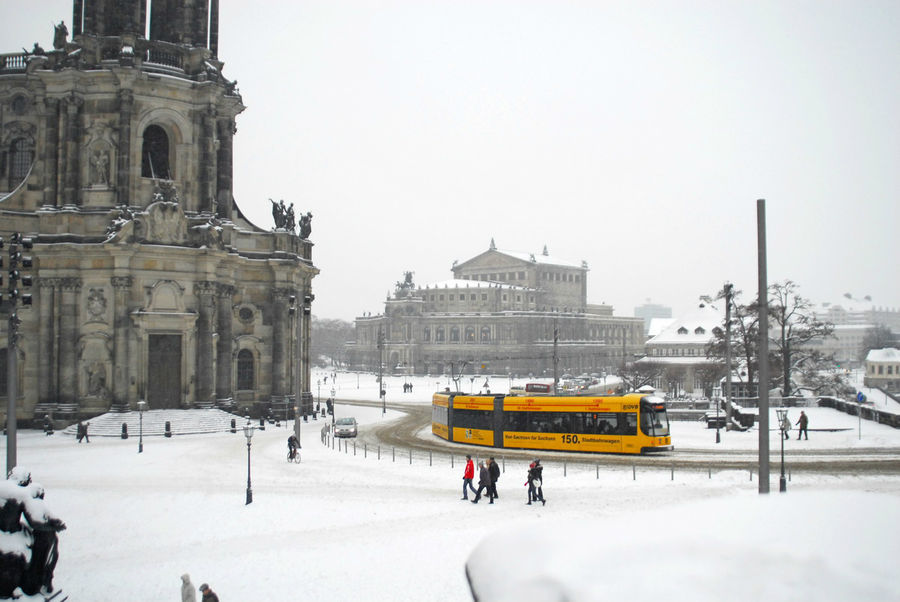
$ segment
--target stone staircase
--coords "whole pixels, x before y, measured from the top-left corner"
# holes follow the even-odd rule
[[[215,408],[211,409],[163,410],[150,410],[143,412],[143,436],[161,436],[165,434],[165,423],[170,422],[172,436],[192,434],[211,433],[230,431],[233,419],[239,432],[246,420],[242,417]],[[122,437],[122,423],[127,424],[128,437],[138,437],[140,428],[140,413],[136,411],[112,412],[89,418],[89,437]],[[65,434],[75,436],[77,424],[72,424],[61,431]]]

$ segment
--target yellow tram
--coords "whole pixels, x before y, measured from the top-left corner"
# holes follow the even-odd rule
[[[635,393],[618,396],[480,395],[445,392],[433,395],[432,433],[448,441],[493,447],[585,452],[637,454],[673,450],[665,402],[658,397]]]

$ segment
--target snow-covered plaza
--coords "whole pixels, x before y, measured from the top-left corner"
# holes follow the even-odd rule
[[[93,436],[90,443],[77,444],[73,435],[22,430],[18,435],[18,460],[46,490],[46,503],[69,527],[60,534],[60,557],[54,582],[74,602],[125,599],[152,602],[179,599],[182,574],[189,573],[195,586],[208,582],[223,602],[283,600],[471,600],[465,564],[486,600],[590,600],[666,598],[670,600],[795,600],[900,599],[893,568],[900,549],[900,475],[834,474],[792,471],[787,494],[778,493],[778,433],[771,437],[771,495],[759,495],[757,477],[741,470],[676,470],[571,464],[565,469],[548,461],[544,473],[546,506],[526,506],[525,460],[505,459],[497,504],[461,502],[462,448],[451,464],[448,454],[436,454],[432,460],[381,451],[327,447],[321,443],[322,419],[301,424],[302,463],[285,462],[287,427],[269,425],[251,438],[252,504],[246,505],[247,441],[241,431],[166,437],[144,434],[144,452],[139,454],[137,432],[128,439]],[[826,408],[810,408],[811,428],[847,429],[810,432],[810,441],[787,441],[787,457],[801,449],[836,450],[855,448],[900,453],[900,430],[854,418]],[[337,416],[355,415],[364,433],[374,425],[399,418],[400,412],[343,404],[341,400],[378,400],[373,376],[339,373],[321,385],[323,400],[335,388]],[[723,433],[720,445],[702,423],[673,422],[673,442],[677,450],[754,450],[759,433]],[[414,393],[402,394],[402,378],[386,380],[389,403],[425,404],[446,379],[408,378]],[[485,450],[477,457],[502,456],[501,450]]]

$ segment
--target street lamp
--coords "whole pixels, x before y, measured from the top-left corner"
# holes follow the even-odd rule
[[[786,492],[786,485],[784,459],[785,425],[790,423],[787,418],[787,409],[781,408],[783,409],[776,409],[777,416],[779,423],[781,446],[781,473],[779,483],[779,492]]]
[[[245,505],[252,503],[251,474],[251,465],[250,461],[251,455],[251,440],[254,433],[255,427],[248,423],[248,424],[243,427],[244,433],[247,440],[248,460],[248,473]]]
[[[141,400],[137,402],[139,414],[139,447],[138,452],[141,453],[143,452],[142,434],[142,422],[143,412],[148,409],[148,404],[145,400]]]

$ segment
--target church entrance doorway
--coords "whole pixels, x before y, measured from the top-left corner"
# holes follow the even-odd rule
[[[151,335],[149,337],[149,346],[148,355],[149,359],[148,372],[147,395],[150,408],[155,409],[176,409],[181,408],[181,389],[182,339],[181,335],[166,334],[162,335]]]

